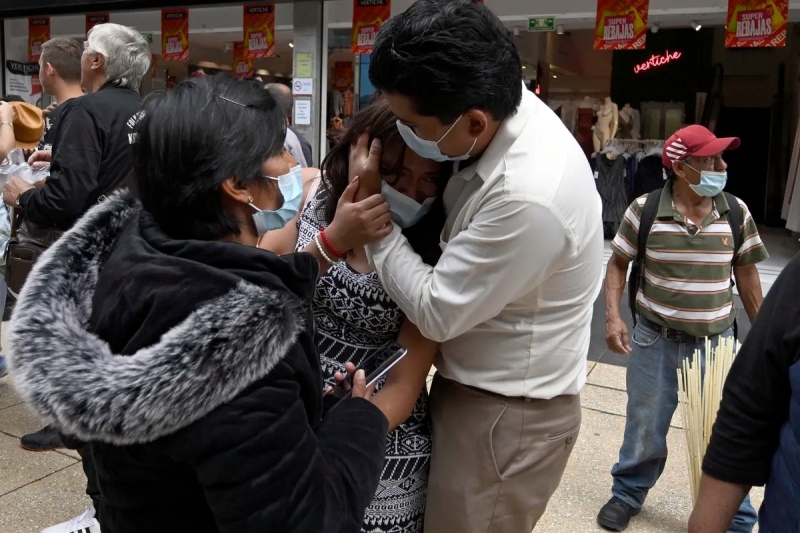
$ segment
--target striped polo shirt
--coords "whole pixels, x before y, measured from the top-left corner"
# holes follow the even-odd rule
[[[733,325],[735,314],[731,281],[734,244],[728,219],[729,205],[723,193],[713,198],[714,206],[709,216],[701,224],[686,219],[674,206],[670,183],[663,190],[658,209],[647,243],[644,265],[644,280],[640,285],[636,300],[638,312],[654,323],[700,337],[718,335]],[[629,261],[634,260],[637,254],[638,232],[646,195],[634,201],[627,210],[618,232],[612,243],[613,252]],[[739,199],[743,220],[741,240],[742,244],[733,266],[745,266],[764,261],[768,256],[747,206]]]

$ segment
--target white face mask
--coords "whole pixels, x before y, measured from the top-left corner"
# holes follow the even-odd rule
[[[471,153],[477,142],[477,138],[474,139],[472,145],[465,155],[457,156],[449,156],[441,152],[438,145],[453,129],[463,116],[463,113],[450,127],[438,141],[423,139],[416,135],[412,128],[398,120],[396,121],[396,125],[401,136],[404,140],[407,146],[424,159],[428,159],[439,162],[452,161],[461,161],[469,159]]]
[[[418,223],[431,209],[435,201],[435,197],[431,197],[424,200],[421,204],[413,199],[398,191],[385,182],[382,182],[381,189],[381,194],[389,205],[393,221],[403,229],[411,227]]]

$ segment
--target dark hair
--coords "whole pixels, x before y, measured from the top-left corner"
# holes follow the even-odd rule
[[[134,146],[137,187],[144,209],[152,215],[163,231],[174,238],[185,239],[216,240],[240,233],[237,221],[224,210],[221,194],[221,184],[233,176],[242,187],[261,179],[265,186],[276,187],[268,180],[264,180],[262,166],[266,160],[281,153],[285,136],[285,128],[282,110],[268,91],[258,82],[233,78],[227,73],[185,80],[169,91],[155,93],[145,100],[143,112],[135,126],[136,140]]]
[[[403,154],[407,148],[396,126],[397,117],[392,111],[385,99],[379,98],[356,114],[338,142],[327,155],[320,166],[323,174],[322,186],[325,191],[324,219],[329,223],[333,220],[339,200],[349,182],[349,162],[350,148],[364,132],[369,132],[370,142],[376,138],[380,139],[384,151],[398,149],[401,154],[391,167],[380,168],[382,176],[395,175],[399,176],[403,167]],[[429,264],[433,264],[441,254],[439,247],[439,236],[445,221],[442,197],[445,186],[452,173],[453,167],[451,163],[441,163],[441,171],[437,179],[438,197],[430,213],[414,226],[403,231],[408,238],[412,246]]]
[[[42,47],[41,53],[44,63],[50,63],[55,69],[63,80],[68,83],[80,83],[81,79],[81,59],[83,51],[83,44],[75,39],[63,37],[56,37],[45,42]]]
[[[25,102],[25,101],[21,96],[12,94],[12,95],[4,95],[0,101],[11,102]]]
[[[377,34],[370,60],[369,77],[373,85],[381,91],[409,97],[419,115],[436,117],[442,124],[450,124],[468,109],[479,109],[488,113],[496,120],[501,121],[515,114],[522,98],[522,65],[517,49],[507,28],[487,7],[475,0],[418,0],[404,12],[389,18]]]
[[[294,101],[294,99],[290,88],[284,84],[278,83],[268,83],[265,87],[272,95],[284,111],[285,117],[287,118],[291,117]]]

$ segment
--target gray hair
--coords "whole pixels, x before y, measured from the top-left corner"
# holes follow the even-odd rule
[[[147,40],[137,31],[129,27],[111,23],[95,25],[90,31],[87,38],[87,50],[91,53],[99,54],[105,57],[105,71],[106,79],[115,83],[120,86],[138,90],[142,79],[149,70],[151,61],[151,52]]]
[[[293,95],[291,89],[287,85],[280,83],[269,83],[265,85],[265,89],[271,94],[278,104],[284,111],[286,118],[291,118],[294,101]]]

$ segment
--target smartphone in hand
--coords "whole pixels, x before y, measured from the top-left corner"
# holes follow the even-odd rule
[[[356,370],[369,368],[370,362],[383,360],[374,371],[367,373],[366,382],[367,387],[372,386],[408,353],[407,349],[395,341],[390,341],[364,359]],[[343,380],[335,387],[331,393],[341,398],[349,397],[353,383],[353,379],[355,372],[345,375]]]

